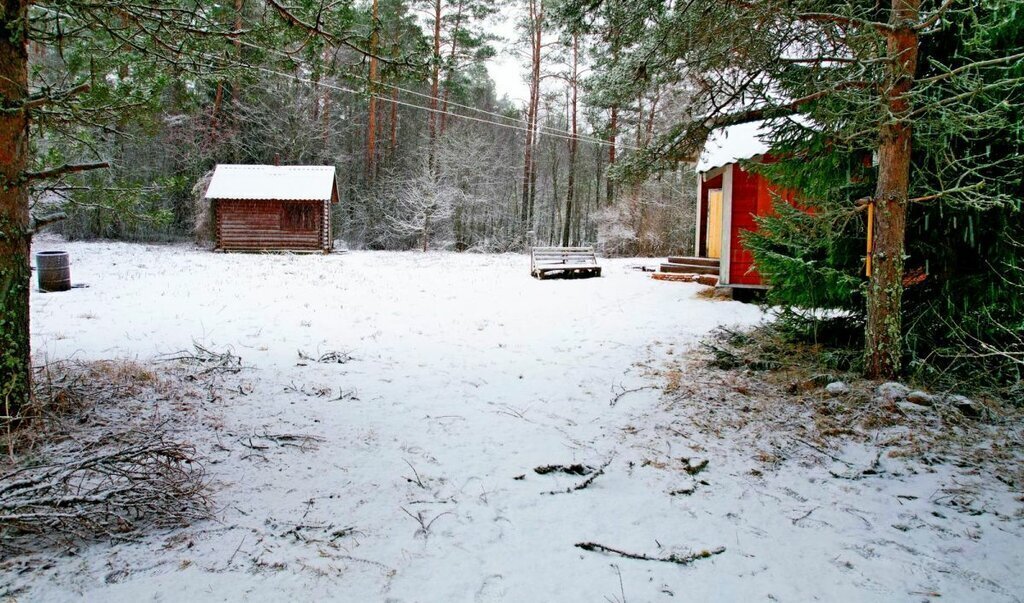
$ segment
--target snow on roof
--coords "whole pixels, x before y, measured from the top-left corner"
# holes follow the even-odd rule
[[[287,200],[331,200],[335,185],[335,166],[286,166],[218,164],[216,168],[205,196],[210,199]]]
[[[720,128],[712,131],[705,144],[698,161],[696,169],[697,173],[703,173],[741,160],[750,159],[767,152],[771,149],[764,141],[768,133],[764,128],[765,122],[760,121]]]

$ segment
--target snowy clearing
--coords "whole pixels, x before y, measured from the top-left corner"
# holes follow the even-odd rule
[[[38,360],[131,358],[143,362],[199,344],[213,350],[233,350],[249,369],[225,377],[196,412],[195,428],[184,434],[206,458],[217,519],[125,543],[97,544],[47,561],[9,559],[0,589],[23,600],[482,601],[859,600],[1017,600],[1024,591],[1021,502],[1001,483],[942,464],[930,471],[900,470],[894,460],[886,479],[836,480],[812,449],[805,460],[774,470],[757,459],[750,436],[691,427],[716,420],[717,385],[682,358],[717,325],[751,325],[763,317],[756,306],[698,297],[699,285],[656,281],[630,268],[641,260],[601,260],[605,276],[597,279],[535,281],[525,255],[365,252],[331,255],[223,255],[184,247],[38,240],[36,250],[63,248],[71,253],[73,282],[89,285],[64,293],[32,293],[32,335]],[[630,559],[575,547],[584,541],[658,558],[726,547],[723,553],[687,565]],[[986,513],[973,514],[944,503],[938,492],[953,486],[983,491]],[[706,386],[709,404],[683,408],[664,402],[661,389],[673,378],[698,397]],[[605,469],[584,488],[572,490],[595,474],[535,473],[535,466],[576,464]]]

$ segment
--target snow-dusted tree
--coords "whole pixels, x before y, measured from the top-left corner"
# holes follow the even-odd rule
[[[874,245],[869,255],[873,270],[866,287],[865,372],[872,377],[891,377],[900,370],[903,350],[902,305],[907,216],[910,204],[963,202],[984,206],[1007,201],[1006,194],[990,195],[982,183],[997,184],[992,167],[1010,160],[974,154],[955,158],[941,153],[955,140],[972,140],[974,131],[993,121],[1005,123],[1019,102],[1021,52],[1019,43],[965,43],[960,53],[946,57],[929,45],[944,32],[957,36],[955,28],[970,29],[982,22],[1018,40],[1019,27],[1014,27],[1015,3],[1004,0],[982,3],[959,0],[890,0],[882,3],[864,0],[758,0],[750,2],[631,0],[607,0],[596,5],[624,7],[630,24],[642,23],[649,32],[634,42],[605,76],[601,87],[618,97],[648,88],[654,76],[692,92],[690,113],[665,132],[628,167],[645,173],[695,154],[712,128],[764,120],[776,120],[771,142],[781,157],[811,166],[809,159],[842,150],[849,157],[876,155],[878,170],[867,175],[875,184],[865,203],[873,208]],[[584,21],[601,14],[589,0],[570,0],[563,14],[569,21]],[[915,155],[928,149],[915,147],[915,136],[934,145],[933,162],[912,166]],[[809,115],[814,123],[784,119],[798,114]],[[821,175],[806,169],[803,184]],[[924,178],[925,170],[936,172],[937,178]],[[849,209],[855,212],[855,199],[847,199]]]
[[[97,3],[86,0],[0,0],[0,95],[3,106],[0,117],[0,273],[0,412],[12,417],[31,395],[31,363],[29,325],[29,253],[33,224],[30,217],[30,190],[82,172],[109,166],[108,157],[96,156],[105,140],[145,113],[151,115],[163,100],[180,110],[191,89],[215,89],[218,82],[235,80],[234,74],[248,71],[236,52],[243,38],[259,47],[284,47],[301,35],[302,48],[316,50],[322,43],[366,53],[356,37],[349,35],[353,14],[349,7],[313,1],[292,7],[278,0],[265,0],[251,5],[263,8],[260,18],[237,30],[237,4],[175,1],[109,0]]]
[[[396,238],[417,240],[423,251],[427,251],[435,237],[450,237],[452,216],[463,195],[462,191],[451,185],[447,179],[438,175],[429,154],[423,154],[413,168],[391,178],[384,189],[386,195],[392,196],[394,200],[393,210],[386,216],[390,231]]]

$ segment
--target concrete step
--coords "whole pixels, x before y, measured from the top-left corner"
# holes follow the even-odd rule
[[[692,265],[718,267],[720,266],[720,259],[716,258],[688,257],[678,256],[670,256],[667,263]]]
[[[698,265],[675,263],[662,263],[660,266],[660,271],[665,273],[688,274],[694,274],[719,275],[719,266]]]

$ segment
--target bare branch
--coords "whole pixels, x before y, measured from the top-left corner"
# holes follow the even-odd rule
[[[844,27],[869,28],[873,28],[882,33],[891,33],[895,31],[894,27],[888,24],[854,17],[850,17],[829,13],[800,13],[795,16],[804,21],[833,23]]]
[[[582,542],[574,545],[577,548],[589,551],[594,551],[608,553],[632,559],[652,561],[657,561],[674,563],[682,565],[687,565],[697,560],[709,558],[715,555],[725,552],[725,547],[719,547],[708,550],[702,550],[695,553],[680,555],[675,553],[671,554],[666,557],[654,557],[644,554],[632,553],[597,543],[591,542]]]
[[[947,72],[938,75],[920,79],[915,83],[919,85],[927,84],[947,79],[972,69],[977,69],[1015,62],[1015,61],[1024,60],[1024,51],[1016,54],[967,64]]]
[[[58,91],[54,93],[41,93],[29,96],[23,105],[24,109],[29,110],[48,104],[62,101],[76,95],[90,91],[92,86],[88,83],[83,83],[69,89]]]
[[[391,57],[376,54],[354,43],[347,38],[338,36],[327,31],[320,24],[319,20],[315,23],[309,23],[295,15],[291,8],[287,7],[278,0],[266,0],[267,4],[288,24],[305,32],[311,36],[320,38],[336,45],[348,47],[367,58],[372,58],[391,65],[404,64],[404,62],[396,61]]]
[[[50,169],[37,172],[25,172],[24,177],[25,181],[29,182],[39,180],[56,178],[67,174],[107,168],[111,167],[109,162],[104,161],[102,162],[79,164],[66,164]]]
[[[32,216],[29,229],[33,234],[37,233],[45,227],[53,223],[67,219],[67,214],[63,212],[59,212],[47,216],[38,218]]]
[[[931,15],[913,28],[916,31],[921,31],[930,27],[940,20],[941,18],[957,0],[945,0],[945,2]]]

